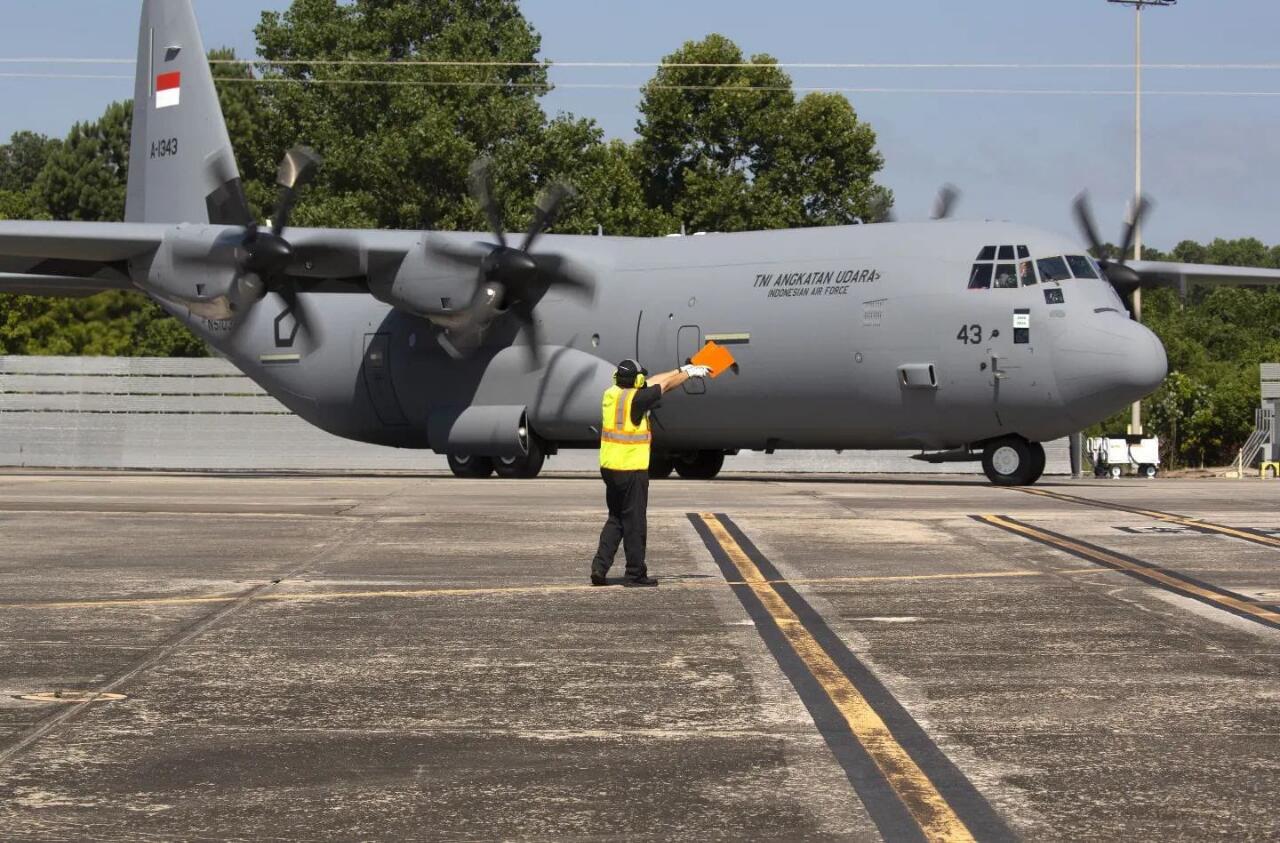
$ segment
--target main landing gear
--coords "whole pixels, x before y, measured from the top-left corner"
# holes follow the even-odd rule
[[[529,439],[527,454],[516,457],[502,457],[494,458],[450,453],[447,458],[449,468],[456,477],[470,479],[486,478],[496,473],[498,477],[506,479],[533,479],[539,475],[545,463],[546,451],[541,442],[534,438]]]
[[[988,443],[983,452],[982,463],[985,474],[993,484],[1003,486],[1020,486],[1031,485],[1040,479],[1045,469],[1046,459],[1044,449],[1039,443],[1031,442],[1019,436],[1008,436]]]
[[[723,468],[725,454],[721,451],[703,450],[694,452],[667,454],[661,454],[656,452],[651,455],[649,473],[652,479],[666,479],[674,472],[683,479],[696,480],[713,480]]]

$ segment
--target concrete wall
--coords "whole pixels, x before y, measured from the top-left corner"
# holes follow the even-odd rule
[[[351,442],[326,434],[296,417],[226,361],[211,359],[0,357],[0,466],[228,470],[446,470],[444,459],[429,452],[410,451]],[[895,452],[788,452],[769,455],[752,453],[729,459],[725,467],[731,471],[891,473],[979,473],[977,463],[932,466],[909,459],[911,451]],[[549,470],[595,471],[596,452],[565,452],[548,463]],[[1047,445],[1049,473],[1069,474],[1066,439]]]

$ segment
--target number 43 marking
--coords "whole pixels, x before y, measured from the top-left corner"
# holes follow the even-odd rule
[[[980,344],[983,339],[983,330],[981,326],[977,324],[962,325],[956,337],[957,340],[966,344]]]

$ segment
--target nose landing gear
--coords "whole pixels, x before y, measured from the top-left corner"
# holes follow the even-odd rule
[[[1039,443],[1031,442],[1019,436],[1009,436],[987,443],[983,453],[982,463],[985,474],[993,484],[1003,486],[1018,486],[1031,485],[1040,479],[1045,469],[1046,459],[1044,449]]]

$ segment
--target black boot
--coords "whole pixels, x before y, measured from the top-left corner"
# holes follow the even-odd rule
[[[629,576],[624,580],[624,586],[629,587],[650,587],[658,585],[658,580],[647,575]]]

